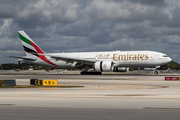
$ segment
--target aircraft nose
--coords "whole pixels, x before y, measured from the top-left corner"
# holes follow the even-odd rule
[[[171,62],[172,60],[169,56],[168,58],[168,62]]]

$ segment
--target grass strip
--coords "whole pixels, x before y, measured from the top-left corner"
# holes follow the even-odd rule
[[[72,88],[85,87],[83,86],[38,86],[24,85],[15,85],[17,86],[12,86],[0,87],[1,88]]]

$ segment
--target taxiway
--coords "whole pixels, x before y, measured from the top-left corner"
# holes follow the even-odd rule
[[[63,74],[38,74],[34,75],[26,74],[12,74],[14,73],[6,75],[2,74],[0,76],[1,79],[16,79],[17,85],[28,85],[30,84],[29,80],[32,78],[45,79],[57,79],[59,85],[68,85],[85,86],[78,88],[0,88],[0,112],[1,118],[9,120],[17,118],[18,120],[25,119],[64,119],[69,120],[73,119],[77,120],[81,120],[88,119],[86,120],[95,119],[103,120],[110,119],[123,119],[121,120],[130,119],[136,120],[143,119],[149,120],[156,119],[162,119],[166,120],[173,119],[178,119],[180,116],[180,81],[165,81],[164,78],[167,75],[156,75],[134,74],[136,75],[128,74],[114,75],[110,74],[98,75],[93,76],[91,75]],[[178,77],[178,74],[174,75]]]

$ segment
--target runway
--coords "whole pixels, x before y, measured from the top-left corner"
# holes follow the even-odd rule
[[[56,120],[103,120],[150,120],[161,120],[159,119],[168,120],[178,120],[180,110],[161,110],[135,109],[76,109],[70,108],[72,109],[62,108],[33,108],[29,107],[17,108],[9,108],[5,107],[1,108],[0,109],[1,119],[4,120],[25,120],[23,119],[30,120]]]
[[[77,120],[92,119],[104,120],[108,119],[120,119],[124,120],[129,119],[137,120],[142,119],[148,120],[157,119],[169,120],[170,119],[178,119],[180,116],[180,81],[165,81],[164,78],[167,75],[129,75],[125,74],[119,75],[98,75],[92,76],[88,75],[84,76],[75,74],[76,75],[70,74],[45,74],[35,75],[25,74],[27,75],[19,74],[21,75],[16,74],[2,75],[1,73],[0,77],[4,79],[16,79],[17,85],[28,85],[30,78],[54,79],[58,79],[58,85],[68,85],[85,86],[78,88],[13,88],[0,88],[0,112],[1,118],[6,119],[32,119],[44,120],[45,119],[64,119],[69,120],[73,119]]]

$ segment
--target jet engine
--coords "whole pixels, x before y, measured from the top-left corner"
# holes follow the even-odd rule
[[[129,67],[115,67],[113,71],[114,72],[128,72],[129,71]]]
[[[97,62],[96,62],[94,66],[95,66],[95,70],[98,72],[108,72],[113,71],[114,67],[113,62],[111,61],[99,61]]]

